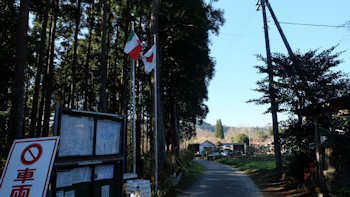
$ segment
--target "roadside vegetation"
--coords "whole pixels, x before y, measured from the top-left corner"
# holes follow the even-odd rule
[[[161,196],[174,197],[180,194],[189,187],[190,187],[193,182],[202,174],[204,170],[204,166],[197,162],[193,161],[195,156],[193,152],[188,150],[182,152],[178,160],[173,157],[168,157],[165,166],[166,171],[165,176],[160,179],[158,183],[158,191],[155,191],[154,185],[152,185],[152,190],[153,196]],[[181,173],[181,177],[177,184],[173,185],[173,174],[175,173],[177,178]]]
[[[190,161],[187,166],[186,168],[187,172],[183,173],[182,179],[181,179],[176,187],[172,187],[170,190],[169,194],[167,196],[171,197],[176,196],[177,196],[180,194],[192,185],[193,182],[202,174],[204,170],[204,166],[203,165],[199,163],[194,161]]]

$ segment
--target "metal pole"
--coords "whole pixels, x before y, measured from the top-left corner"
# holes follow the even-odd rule
[[[135,62],[136,61],[132,60],[132,67],[133,85],[133,117],[133,138],[132,142],[133,150],[133,173],[136,174],[136,151],[135,142],[136,138],[135,123],[135,115],[136,117],[135,108]],[[132,21],[132,29],[134,32],[134,21]]]
[[[158,190],[158,150],[157,133],[157,95],[157,60],[158,62],[157,55],[157,38],[155,33],[154,36],[154,46],[155,44],[154,53],[154,58],[155,56],[154,63],[154,90],[155,108],[154,106],[155,110],[155,189]]]

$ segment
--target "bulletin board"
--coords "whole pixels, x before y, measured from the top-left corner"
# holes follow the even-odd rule
[[[54,128],[54,135],[60,136],[60,142],[51,179],[52,197],[108,197],[112,196],[123,197],[123,178],[125,155],[125,116],[123,115],[101,113],[62,108],[57,105],[56,110]]]

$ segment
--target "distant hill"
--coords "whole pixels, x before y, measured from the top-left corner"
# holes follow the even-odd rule
[[[215,125],[210,125],[212,124],[206,123],[204,120],[202,125],[199,125],[198,121],[196,127],[200,129],[209,131],[214,132],[215,132]],[[231,127],[223,125],[224,132],[225,132],[231,128]]]
[[[202,129],[203,130],[207,130],[213,132],[215,131],[215,125],[210,125],[212,124],[206,123],[204,120],[203,123],[200,125],[197,121],[197,123],[196,127]]]
[[[213,132],[215,132],[215,125],[212,125],[204,121],[201,122],[204,122],[200,125],[197,121],[196,129],[197,128],[201,129],[205,131],[205,130]],[[223,125],[224,131],[226,134],[226,130],[227,131],[232,128],[233,129],[238,129],[243,127],[236,127],[228,126]],[[269,126],[264,126],[266,127],[258,127],[259,131],[265,131],[263,132],[267,133],[268,127]],[[254,132],[256,128],[257,127],[244,127],[245,128],[249,131],[252,132]]]

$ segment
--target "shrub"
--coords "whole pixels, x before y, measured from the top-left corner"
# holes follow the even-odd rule
[[[303,172],[305,168],[309,168],[309,164],[314,162],[314,158],[310,155],[316,155],[299,151],[296,151],[292,153],[294,154],[290,156],[285,160],[287,160],[286,169],[286,178],[289,179],[298,180],[300,181],[304,179],[304,172]]]

